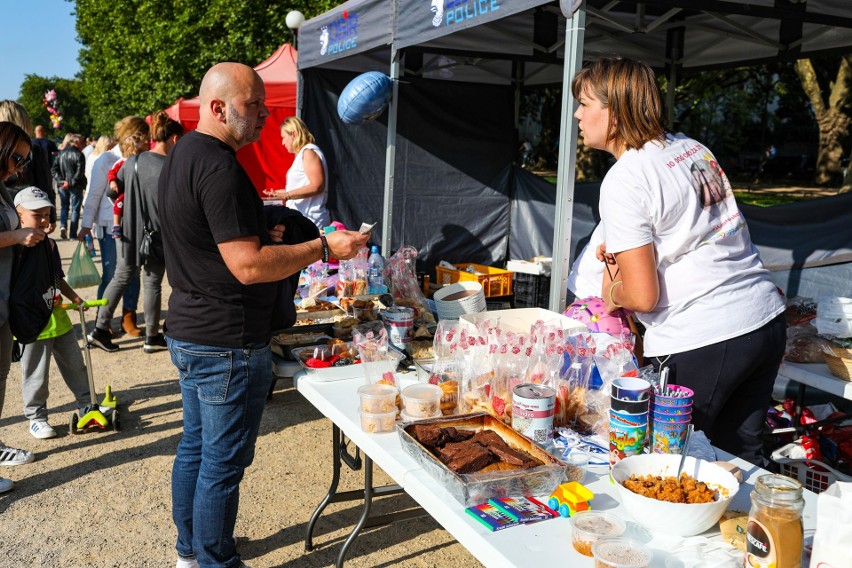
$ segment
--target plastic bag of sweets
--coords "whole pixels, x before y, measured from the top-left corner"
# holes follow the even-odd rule
[[[489,356],[487,339],[476,330],[471,330],[462,327],[459,334],[459,350],[461,375],[459,385],[459,413],[467,413],[483,411],[490,411],[490,403],[489,396],[493,374],[493,358]]]
[[[594,363],[587,345],[588,334],[579,333],[568,337],[565,342],[566,364],[562,369],[556,386],[557,394],[556,408],[554,420],[557,427],[575,427],[580,419],[588,410],[587,396],[590,391],[589,386]]]
[[[530,335],[526,334],[519,334],[512,332],[507,332],[498,348],[495,356],[494,373],[489,394],[492,414],[507,424],[511,424],[512,412],[512,394],[515,387],[525,382],[525,376],[529,361],[529,355],[531,351]]]
[[[414,247],[408,246],[403,246],[388,260],[387,269],[388,284],[396,305],[410,307],[415,310],[415,325],[435,323],[435,319],[427,303],[417,279],[414,267],[418,253]]]

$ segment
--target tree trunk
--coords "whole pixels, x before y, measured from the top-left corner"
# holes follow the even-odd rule
[[[849,108],[852,97],[852,58],[845,56],[840,59],[840,64],[835,80],[832,84],[826,100],[810,59],[801,59],[796,62],[796,71],[800,79],[802,86],[812,105],[819,129],[819,144],[816,167],[815,183],[822,185],[836,184],[841,181],[841,158],[847,153],[843,149],[849,147],[851,119],[844,111]]]

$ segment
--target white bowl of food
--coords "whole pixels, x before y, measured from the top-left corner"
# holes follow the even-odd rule
[[[686,498],[691,502],[674,502],[662,500],[683,497],[683,485],[674,482],[681,456],[672,454],[647,454],[630,456],[616,463],[611,473],[619,500],[635,521],[650,530],[681,536],[690,536],[702,533],[717,524],[739,489],[739,483],[732,474],[716,464],[687,456],[682,472],[691,478],[686,480],[689,493]],[[645,494],[635,492],[627,487],[632,487]],[[644,482],[635,482],[640,477]],[[698,502],[707,498],[708,502]]]

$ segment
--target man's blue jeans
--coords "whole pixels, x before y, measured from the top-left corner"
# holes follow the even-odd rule
[[[102,278],[98,288],[97,297],[99,299],[103,298],[107,286],[112,279],[116,269],[117,258],[116,241],[108,234],[103,238],[98,239],[100,246],[102,270]],[[136,311],[140,292],[140,280],[138,272],[131,280],[123,295],[123,308],[132,311]]]
[[[183,403],[183,435],[178,445],[172,476],[173,517],[178,533],[176,548],[179,555],[185,557],[195,556],[202,567],[233,567],[243,565],[236,551],[233,534],[239,503],[239,485],[245,470],[253,461],[256,440],[266,397],[272,382],[271,350],[268,343],[251,345],[239,350],[188,343],[166,337],[172,361],[178,369]]]
[[[59,189],[58,191],[60,198],[60,228],[68,228],[69,210],[70,208],[70,220],[71,220],[69,237],[73,239],[77,237],[77,230],[79,222],[82,203],[83,189]]]

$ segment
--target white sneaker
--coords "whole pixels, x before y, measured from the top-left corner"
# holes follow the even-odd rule
[[[14,448],[6,446],[1,440],[0,442],[0,465],[7,466],[11,466],[20,465],[32,462],[35,458],[33,453],[29,451]]]
[[[196,558],[184,558],[178,555],[178,559],[175,568],[201,568]]]
[[[4,493],[10,491],[14,487],[14,483],[10,480],[5,478],[0,478],[0,493]]]
[[[46,420],[30,420],[29,432],[37,439],[47,439],[56,437],[56,431],[50,426]]]

